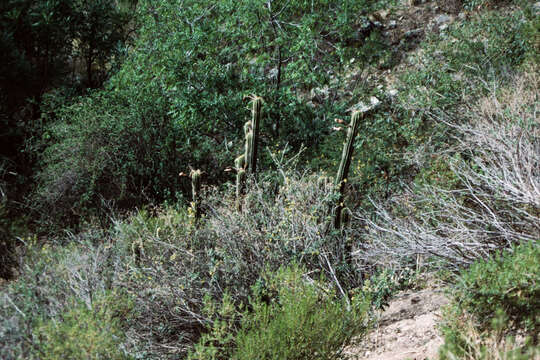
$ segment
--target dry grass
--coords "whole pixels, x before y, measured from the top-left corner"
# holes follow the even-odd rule
[[[493,89],[490,95],[482,99],[472,107],[464,119],[439,118],[457,131],[454,148],[431,156],[444,158],[449,151],[454,152],[454,157],[445,157],[450,174],[439,174],[443,182],[445,176],[452,178],[456,185],[449,187],[436,182],[415,188],[394,197],[385,203],[374,202],[377,216],[357,212],[356,220],[367,226],[364,245],[354,255],[366,264],[400,264],[420,256],[433,259],[445,259],[444,264],[458,268],[470,264],[479,258],[485,258],[493,251],[524,240],[538,240],[540,235],[540,123],[538,119],[539,101],[537,91],[539,83],[537,72],[532,70],[527,74],[517,75],[511,86]]]
[[[540,360],[540,347],[535,347],[530,345],[526,346],[526,340],[524,336],[515,336],[517,337],[504,336],[496,332],[481,333],[477,328],[471,318],[463,320],[462,335],[461,339],[466,342],[464,345],[467,350],[464,354],[457,355],[450,351],[445,351],[443,346],[443,354],[445,359],[452,360]]]

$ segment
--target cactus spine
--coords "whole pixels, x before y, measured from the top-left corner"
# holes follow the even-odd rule
[[[202,170],[191,170],[190,174],[192,185],[192,204],[194,212],[195,220],[196,224],[198,222],[201,216],[200,203],[200,194]]]
[[[352,158],[354,147],[354,142],[356,135],[359,121],[363,118],[363,112],[355,111],[352,115],[352,119],[347,131],[347,138],[344,146],[341,160],[338,172],[335,181],[335,185],[338,189],[340,194],[334,216],[334,228],[339,230],[342,220],[342,212],[344,209],[344,203],[345,187]]]
[[[261,114],[262,102],[262,97],[254,96],[252,102],[252,110],[251,131],[251,135],[249,139],[246,133],[246,147],[248,142],[250,143],[250,151],[249,156],[250,157],[246,156],[247,163],[247,169],[251,174],[256,175],[257,156],[258,150],[259,134]]]

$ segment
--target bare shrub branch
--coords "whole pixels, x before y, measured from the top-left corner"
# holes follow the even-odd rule
[[[538,110],[538,79],[534,72],[516,79],[511,89],[502,89],[479,101],[466,118],[466,122],[440,118],[457,131],[455,150],[457,155],[445,159],[458,185],[450,188],[435,184],[413,187],[384,203],[373,201],[376,211],[375,216],[360,211],[355,215],[358,223],[367,227],[367,231],[358,235],[366,241],[354,254],[363,264],[374,265],[383,263],[399,266],[412,260],[418,255],[431,258],[433,264],[445,260],[443,265],[457,268],[471,263],[478,258],[484,258],[497,249],[522,241],[537,241],[540,237],[540,123],[537,116]]]

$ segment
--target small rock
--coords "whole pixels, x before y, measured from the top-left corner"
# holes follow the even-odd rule
[[[466,13],[464,12],[460,12],[458,16],[459,19],[462,20],[462,21],[466,19]]]
[[[375,107],[379,105],[380,104],[380,100],[377,98],[373,96],[370,99],[371,107]]]
[[[441,31],[445,31],[448,27],[450,25],[446,24],[444,24],[440,26],[439,29]]]
[[[328,86],[324,86],[323,88],[313,88],[311,91],[310,96],[313,101],[316,101],[321,102],[325,100],[329,97],[329,91],[330,93]]]
[[[387,27],[389,29],[393,29],[397,27],[397,22],[394,20],[392,20],[388,22]]]
[[[535,15],[540,15],[540,1],[532,5],[532,9]]]
[[[270,69],[268,73],[267,78],[271,80],[272,79],[276,79],[278,74],[278,70],[277,68],[274,68]]]
[[[414,304],[418,303],[422,300],[418,297],[414,297],[412,298],[411,299],[411,303]]]
[[[437,25],[441,26],[441,25],[450,23],[452,21],[452,17],[448,16],[450,15],[443,14],[439,14],[441,15],[436,16],[434,20]]]
[[[397,96],[398,92],[398,90],[394,89],[390,89],[387,93],[389,97],[393,97]]]

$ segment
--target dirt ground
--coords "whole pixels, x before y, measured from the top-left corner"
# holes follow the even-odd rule
[[[403,360],[408,359],[421,360],[428,359],[432,360],[438,358],[437,353],[443,342],[437,329],[437,324],[440,318],[441,306],[449,303],[441,288],[434,287],[418,291],[409,290],[400,293],[390,302],[388,307],[382,313],[375,329],[370,332],[366,338],[360,345],[346,349],[346,353],[354,359],[361,360]]]

